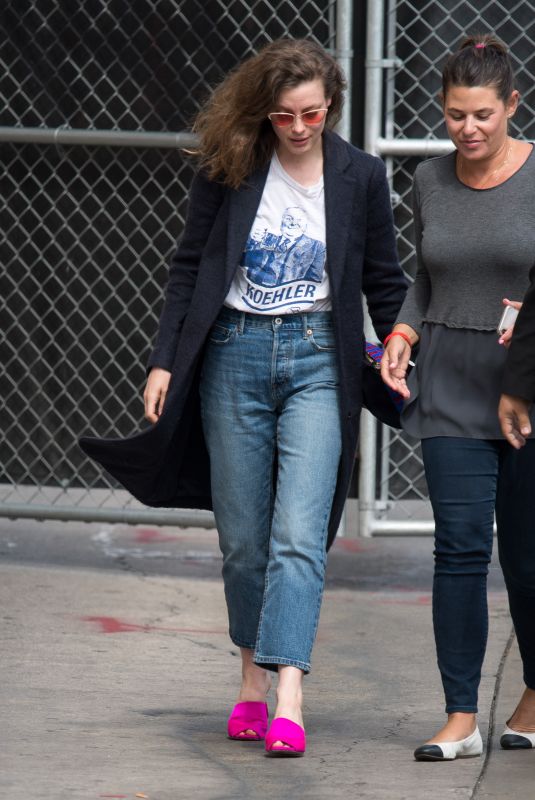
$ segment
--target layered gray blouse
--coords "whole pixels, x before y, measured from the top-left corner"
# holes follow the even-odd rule
[[[466,186],[457,179],[455,171],[455,153],[422,162],[415,171],[413,197],[418,273],[396,320],[411,326],[421,337],[416,364],[408,379],[411,396],[402,414],[402,423],[406,432],[417,438],[436,436],[461,436],[473,438],[502,438],[497,416],[497,411],[506,351],[498,342],[497,325],[503,310],[502,299],[521,300],[528,286],[528,274],[535,261],[535,157],[532,152],[526,162],[516,173],[499,186],[478,190]]]

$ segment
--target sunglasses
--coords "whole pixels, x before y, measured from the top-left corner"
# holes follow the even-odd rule
[[[319,124],[323,121],[328,110],[326,107],[307,111],[300,114],[295,114],[287,112],[273,112],[268,114],[268,118],[276,127],[286,127],[295,124],[295,119],[300,118],[305,125],[314,125]]]

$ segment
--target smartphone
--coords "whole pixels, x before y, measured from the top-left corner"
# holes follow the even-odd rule
[[[513,326],[518,314],[518,310],[511,306],[506,306],[504,309],[497,327],[497,331],[500,335],[504,333]]]

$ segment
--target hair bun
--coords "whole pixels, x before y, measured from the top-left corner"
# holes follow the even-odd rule
[[[480,87],[489,86],[495,89],[498,97],[506,104],[510,101],[511,95],[514,89],[514,75],[512,65],[507,46],[493,34],[473,34],[464,39],[458,50],[448,56],[442,72],[442,97],[445,98],[450,86],[471,87]]]
[[[463,50],[467,48],[473,47],[482,54],[486,50],[493,50],[493,51],[503,55],[507,55],[508,49],[502,41],[492,34],[475,34],[464,39],[460,45],[459,50]]]

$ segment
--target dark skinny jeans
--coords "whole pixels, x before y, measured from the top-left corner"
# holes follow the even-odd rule
[[[477,712],[478,689],[488,633],[487,576],[492,552],[494,511],[497,524],[499,557],[508,593],[510,609],[522,659],[524,681],[529,688],[535,689],[535,441],[528,442],[519,452],[504,441],[448,437],[433,437],[422,441],[424,464],[435,521],[435,569],[433,587],[433,620],[438,662],[445,694],[447,712]]]

